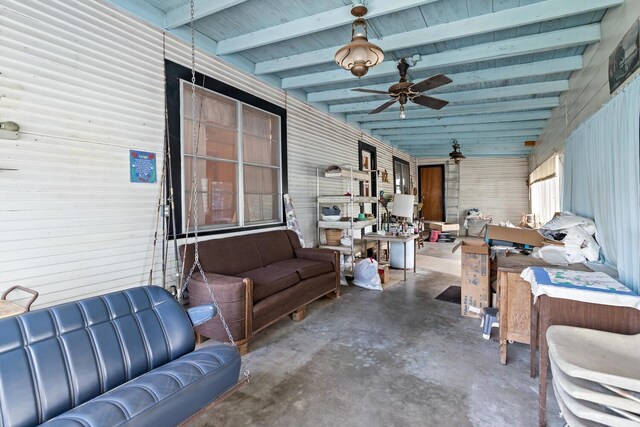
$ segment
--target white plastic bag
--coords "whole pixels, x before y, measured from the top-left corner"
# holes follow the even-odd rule
[[[381,284],[381,280],[378,273],[378,265],[377,261],[371,258],[367,258],[357,262],[354,268],[354,284],[367,289],[378,290],[383,290]]]

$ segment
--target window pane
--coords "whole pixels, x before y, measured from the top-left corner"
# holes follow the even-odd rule
[[[280,205],[281,195],[279,191],[279,170],[275,169],[244,165],[244,194],[245,200],[244,205],[245,209],[244,218],[246,223],[267,222],[278,222],[280,219]]]
[[[410,186],[410,179],[409,166],[403,163],[402,168],[402,177],[403,181],[402,186],[403,190],[403,194],[410,194],[411,191]]]
[[[212,126],[201,126],[195,129],[198,136],[198,155],[201,156],[215,157],[219,159],[238,160],[238,140],[236,131]],[[191,139],[191,120],[184,120],[184,154],[193,154],[193,142]]]
[[[410,185],[411,185],[410,178],[410,168],[407,164],[398,161],[394,161],[394,170],[395,174],[394,179],[394,188],[396,193],[410,194],[411,190]]]
[[[213,157],[233,160],[237,159],[237,124],[236,119],[237,105],[235,101],[201,88],[196,88],[196,131],[198,139],[198,154]],[[193,154],[193,143],[192,138],[193,122],[191,118],[191,85],[183,82],[183,107],[184,111],[183,130],[184,139],[183,143],[184,153]]]
[[[245,133],[243,136],[243,141],[244,145],[243,150],[244,162],[252,163],[275,166],[279,166],[280,162],[280,146],[279,142],[253,136],[251,136]]]
[[[197,159],[197,177],[198,217],[198,225],[202,227],[238,225],[237,204],[237,163],[232,163]],[[192,157],[185,156],[184,167],[185,192],[183,196],[185,203],[185,217],[190,216],[189,231],[193,230],[194,216],[191,206],[192,186]]]
[[[237,160],[237,131],[215,126],[210,126],[197,123],[196,130],[199,138],[198,145],[198,155],[233,160]],[[184,150],[185,154],[193,154],[192,142],[191,138],[192,132],[192,124],[191,120],[184,120]]]
[[[279,141],[280,140],[279,117],[273,115],[249,106],[243,104],[243,132],[246,134],[268,139]]]
[[[237,129],[236,115],[237,107],[237,102],[233,100],[196,86],[195,119],[206,124],[212,124],[231,129]],[[192,117],[191,112],[192,107],[191,88],[191,84],[183,82],[183,102],[184,116],[185,120],[191,121]]]

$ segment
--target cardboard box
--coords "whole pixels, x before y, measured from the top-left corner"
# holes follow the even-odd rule
[[[388,282],[389,278],[389,264],[384,264],[380,263],[378,266],[378,273],[383,284]]]
[[[485,240],[491,240],[509,242],[526,245],[537,247],[543,247],[547,242],[544,237],[535,230],[529,229],[499,226],[488,224],[486,234]]]
[[[449,232],[453,231],[458,232],[459,230],[459,224],[450,223],[446,223],[437,221],[433,221],[428,223],[428,228],[439,231],[444,232]]]
[[[490,290],[490,270],[489,266],[490,250],[489,246],[484,242],[475,240],[463,240],[453,248],[452,252],[454,252],[460,247],[462,252],[461,257],[461,315],[469,317],[480,318],[482,308],[489,306]]]

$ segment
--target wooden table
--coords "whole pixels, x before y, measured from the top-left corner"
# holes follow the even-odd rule
[[[404,273],[404,281],[406,281],[407,249],[407,243],[415,240],[418,238],[418,234],[410,234],[405,236],[401,235],[394,236],[392,235],[383,235],[375,233],[367,233],[361,238],[365,241],[365,245],[367,240],[376,240],[378,248],[378,254],[380,254],[380,241],[392,242],[396,242],[403,243],[404,249],[404,264],[405,268],[403,269]],[[414,266],[413,271],[416,272],[417,258],[417,246],[414,241]]]
[[[506,257],[503,253],[497,257],[498,282],[497,287],[499,310],[499,337],[500,361],[504,366],[507,362],[507,342],[515,342],[530,344],[531,328],[532,297],[530,284],[519,276],[525,268],[532,266],[539,266],[548,267],[552,265],[542,260],[518,254],[510,254]],[[554,267],[572,270],[587,271],[592,271],[580,263],[567,266],[552,266]]]
[[[535,376],[535,358],[536,344],[539,344],[539,356],[538,360],[539,372],[539,426],[546,426],[546,409],[548,366],[548,344],[546,338],[546,331],[550,325],[563,325],[586,328],[622,334],[640,334],[640,310],[630,307],[614,306],[590,303],[562,298],[554,298],[542,294],[532,306],[531,327],[532,344],[531,349],[531,376]]]

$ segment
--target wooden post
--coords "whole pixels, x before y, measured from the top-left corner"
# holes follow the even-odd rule
[[[299,308],[291,314],[291,317],[293,321],[302,321],[306,316],[307,305],[304,306]]]
[[[248,352],[248,340],[247,342],[237,345],[237,346],[240,356],[243,356],[247,354]]]
[[[507,361],[507,344],[508,322],[508,298],[507,273],[498,271],[498,285],[499,315],[499,342],[500,360],[501,364],[506,365]]]

